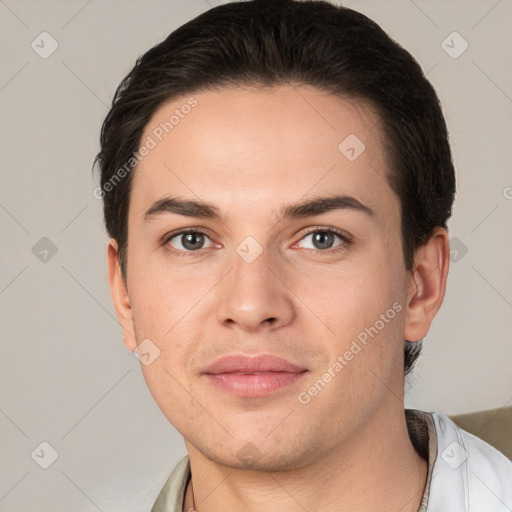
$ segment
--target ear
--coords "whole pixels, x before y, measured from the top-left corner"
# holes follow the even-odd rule
[[[108,277],[110,290],[114,306],[118,320],[123,330],[124,336],[124,342],[127,348],[132,352],[137,346],[134,330],[132,314],[132,310],[130,304],[126,285],[122,276],[119,261],[118,245],[116,240],[112,238],[109,241],[107,249],[107,257]]]
[[[445,293],[450,259],[448,231],[438,226],[426,244],[416,250],[413,267],[410,277],[407,300],[404,335],[405,340],[413,342],[422,340],[428,332],[432,321],[441,306]]]

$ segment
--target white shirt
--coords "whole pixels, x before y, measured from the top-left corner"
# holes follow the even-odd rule
[[[500,452],[482,440],[457,427],[448,417],[442,414],[406,409],[405,412],[409,434],[416,451],[428,462],[427,480],[419,512],[512,512],[512,462]],[[186,489],[191,475],[189,457],[185,456],[177,465],[161,490],[150,512],[183,512],[183,506]]]
[[[500,452],[482,440],[456,426],[448,417],[437,413],[432,413],[437,437],[437,456],[434,463],[431,477],[430,490],[426,512],[439,512],[443,511],[458,512],[512,512],[512,461],[507,458]]]

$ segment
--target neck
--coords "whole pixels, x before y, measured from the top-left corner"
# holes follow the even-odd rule
[[[393,418],[377,417],[340,446],[307,465],[292,470],[272,472],[267,472],[239,469],[220,465],[208,459],[186,441],[190,461],[194,494],[192,498],[190,484],[186,494],[184,511],[194,508],[199,512],[223,512],[227,510],[241,510],[249,512],[275,512],[276,508],[291,511],[311,510],[317,512],[348,511],[400,510],[404,512],[416,512],[420,506],[427,475],[427,463],[415,451],[408,434],[403,408],[402,414]]]

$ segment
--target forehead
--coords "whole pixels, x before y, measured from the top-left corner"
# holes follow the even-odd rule
[[[202,199],[207,202],[232,207],[241,202],[247,207],[271,206],[270,201],[289,203],[305,197],[330,193],[350,194],[376,210],[388,203],[394,206],[397,199],[385,179],[387,170],[378,116],[370,106],[360,101],[341,98],[309,86],[283,86],[266,89],[233,89],[209,90],[174,99],[161,106],[144,129],[140,144],[151,148],[138,164],[133,177],[131,207],[139,212],[166,193]]]

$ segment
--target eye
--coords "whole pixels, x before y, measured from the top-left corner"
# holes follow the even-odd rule
[[[169,247],[172,252],[181,253],[194,252],[198,252],[204,249],[212,247],[213,243],[209,238],[206,233],[196,229],[192,230],[183,230],[168,236],[164,239],[163,244]],[[206,241],[209,241],[211,245],[206,247],[205,246]]]
[[[178,256],[194,256],[202,254],[203,250],[220,246],[212,241],[206,233],[198,229],[194,228],[180,231],[165,236],[162,243],[168,250]],[[316,228],[305,235],[293,246],[296,246],[309,238],[311,238],[310,247],[304,247],[306,249],[328,254],[347,249],[351,244],[350,238],[344,234],[332,228]]]
[[[329,253],[347,249],[350,245],[350,241],[348,237],[340,232],[331,228],[327,229],[323,228],[321,229],[316,229],[306,234],[301,240],[302,241],[306,240],[310,237],[311,241],[312,247],[305,247],[305,248]],[[337,238],[340,243],[335,244]]]

